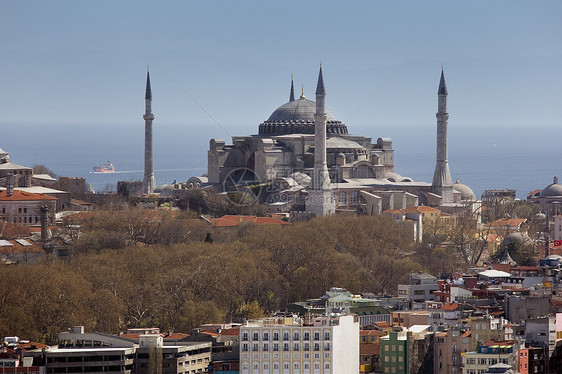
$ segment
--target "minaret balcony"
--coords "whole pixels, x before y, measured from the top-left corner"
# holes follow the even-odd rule
[[[145,114],[144,116],[143,114],[143,119],[146,120],[154,120],[154,118],[155,118],[153,114]]]

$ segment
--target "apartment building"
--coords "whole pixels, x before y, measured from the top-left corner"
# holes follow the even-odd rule
[[[318,316],[312,320],[304,320],[300,318],[270,318],[248,321],[240,329],[240,374],[292,374],[296,373],[305,374],[359,373],[359,322],[357,316],[352,315]]]

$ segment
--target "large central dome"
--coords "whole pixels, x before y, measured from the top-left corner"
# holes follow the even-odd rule
[[[266,122],[294,122],[299,121],[307,123],[314,123],[315,118],[314,117],[316,110],[316,102],[302,98],[300,99],[289,102],[281,106],[274,111]],[[338,121],[331,111],[327,110],[326,109],[327,121]]]
[[[259,125],[259,135],[303,134],[314,134],[314,128],[316,108],[316,103],[301,96],[300,99],[291,101],[277,108],[266,121]],[[327,121],[326,125],[327,129],[327,134],[347,134],[347,127],[338,120],[331,111],[326,110]]]

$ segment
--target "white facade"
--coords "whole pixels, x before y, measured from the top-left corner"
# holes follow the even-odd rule
[[[553,217],[554,223],[554,234],[551,240],[562,240],[562,215],[557,215]]]
[[[359,373],[359,326],[358,317],[351,315],[333,317],[318,317],[311,323],[305,324],[289,319],[264,319],[247,322],[240,330],[240,374],[314,374]]]

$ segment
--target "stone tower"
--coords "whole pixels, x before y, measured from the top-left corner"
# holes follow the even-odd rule
[[[443,68],[438,91],[438,111],[436,115],[437,119],[437,138],[436,165],[432,185],[432,191],[442,197],[442,203],[453,203],[453,186],[448,163],[448,121],[449,115],[447,112],[447,97],[448,93],[445,81]]]
[[[147,78],[145,98],[145,113],[143,117],[145,121],[145,146],[144,173],[143,190],[144,194],[152,194],[156,186],[153,165],[153,155],[152,132],[152,125],[154,118],[151,107],[152,101],[152,97],[149,72],[147,68]]]
[[[318,216],[325,216],[335,213],[335,200],[333,191],[331,186],[326,159],[326,124],[327,118],[325,104],[325,99],[326,93],[323,80],[322,67],[320,68],[316,92],[316,103],[315,122],[314,126],[315,130],[314,166],[312,180],[312,185],[309,189],[306,204],[306,209],[314,213]]]

